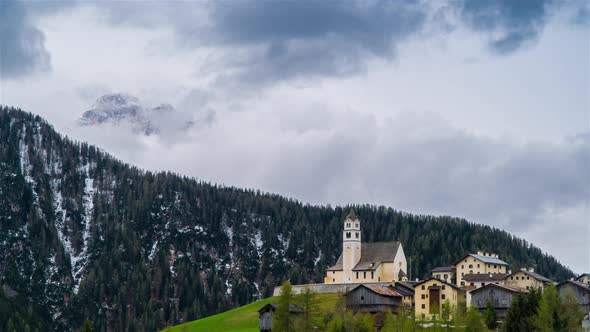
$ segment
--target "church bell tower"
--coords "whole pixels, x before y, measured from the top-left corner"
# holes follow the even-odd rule
[[[361,238],[360,221],[353,211],[351,211],[344,221],[343,238],[343,264],[342,268],[343,274],[343,283],[349,283],[354,282],[354,275],[352,270],[358,263],[361,257]]]

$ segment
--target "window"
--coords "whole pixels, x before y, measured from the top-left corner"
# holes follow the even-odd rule
[[[423,309],[425,309],[425,304],[422,304],[421,307]]]
[[[350,228],[351,226],[350,222],[349,224],[348,222],[346,225],[347,228]]]
[[[333,282],[335,282],[335,278],[333,278]]]
[[[442,298],[443,300],[446,298],[445,294],[442,294],[441,296],[441,300]]]
[[[357,270],[356,275],[357,280],[359,277],[359,273]]]
[[[474,283],[472,282],[471,281],[470,286],[474,286]]]
[[[351,238],[351,232],[346,232],[346,237],[347,239]]]
[[[512,280],[514,280],[514,277],[512,276],[509,278]]]
[[[335,274],[335,271],[333,271],[333,274]]]
[[[379,275],[378,280],[380,283],[380,277]]]
[[[530,279],[527,275],[527,280],[531,280]]]
[[[469,268],[473,268],[473,265],[471,264],[469,264]]]
[[[463,271],[461,274],[462,278],[464,275]]]
[[[442,290],[445,290],[445,285],[442,285]]]
[[[462,280],[460,284],[462,285],[460,286],[462,286],[466,285],[465,284],[464,280],[463,282]]]
[[[355,227],[358,228],[359,228],[359,224],[357,223],[355,223]]]
[[[472,274],[473,274],[473,270],[470,270],[469,273]]]
[[[421,298],[421,299],[425,299],[426,298],[424,293],[423,295],[422,293]]]
[[[364,271],[363,274],[363,278],[366,279],[366,271]]]
[[[448,275],[446,274],[444,274],[444,279],[448,279]],[[401,262],[400,261],[400,263],[401,263]]]
[[[356,239],[359,239],[359,232],[355,232],[355,235]]]
[[[461,265],[461,269],[464,269],[464,265]]]
[[[375,272],[371,271],[371,279],[374,279],[374,273]]]
[[[485,282],[482,282],[481,285],[482,287],[485,286]]]
[[[425,290],[425,285],[422,285],[421,288],[423,290]]]
[[[497,267],[497,265],[494,265],[494,269],[498,268]]]
[[[520,277],[516,276],[516,280],[519,280],[519,278]]]
[[[361,296],[361,300],[364,300],[364,296]]]
[[[477,268],[480,268],[480,264],[477,264]]]

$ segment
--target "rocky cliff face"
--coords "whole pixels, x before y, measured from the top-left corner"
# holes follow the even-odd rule
[[[152,108],[143,106],[137,98],[126,94],[109,94],[100,97],[88,111],[84,112],[78,122],[79,125],[86,126],[115,125],[113,126],[128,125],[136,133],[146,135],[160,134],[164,127],[173,130],[184,130],[193,126],[194,122],[185,115],[176,111],[172,105],[168,104],[161,104]]]

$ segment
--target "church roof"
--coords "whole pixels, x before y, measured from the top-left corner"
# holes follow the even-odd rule
[[[389,241],[387,242],[373,242],[361,243],[361,257],[357,265],[351,270],[355,271],[374,270],[382,263],[389,262],[393,262],[401,243],[398,241]],[[327,269],[329,271],[338,271],[342,270],[342,256],[341,254],[335,265]]]
[[[354,220],[358,220],[358,218],[355,213],[354,210],[351,209],[347,217],[345,218],[347,219]]]

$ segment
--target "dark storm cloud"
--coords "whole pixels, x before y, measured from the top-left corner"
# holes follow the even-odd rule
[[[271,82],[277,80],[326,76],[346,76],[363,70],[366,60],[373,56],[390,59],[395,57],[398,44],[421,30],[425,22],[428,7],[405,1],[370,1],[366,2],[312,1],[242,1],[229,3],[216,1],[210,10],[210,24],[204,38],[202,34],[188,35],[198,37],[198,42],[202,42],[233,47],[245,47],[251,50],[229,62],[236,65],[238,79],[254,82]]]
[[[0,2],[0,78],[5,79],[18,78],[32,73],[36,71],[50,70],[50,56],[45,47],[45,38],[43,33],[29,22],[29,18],[25,6],[21,2],[13,0],[4,0]]]
[[[473,30],[494,35],[489,42],[489,47],[495,52],[499,54],[504,54],[512,52],[529,42],[537,39],[541,33],[549,17],[551,10],[562,4],[562,1],[550,0],[498,0],[492,1],[470,0],[462,0],[454,3],[459,10],[459,13],[464,22]]]

